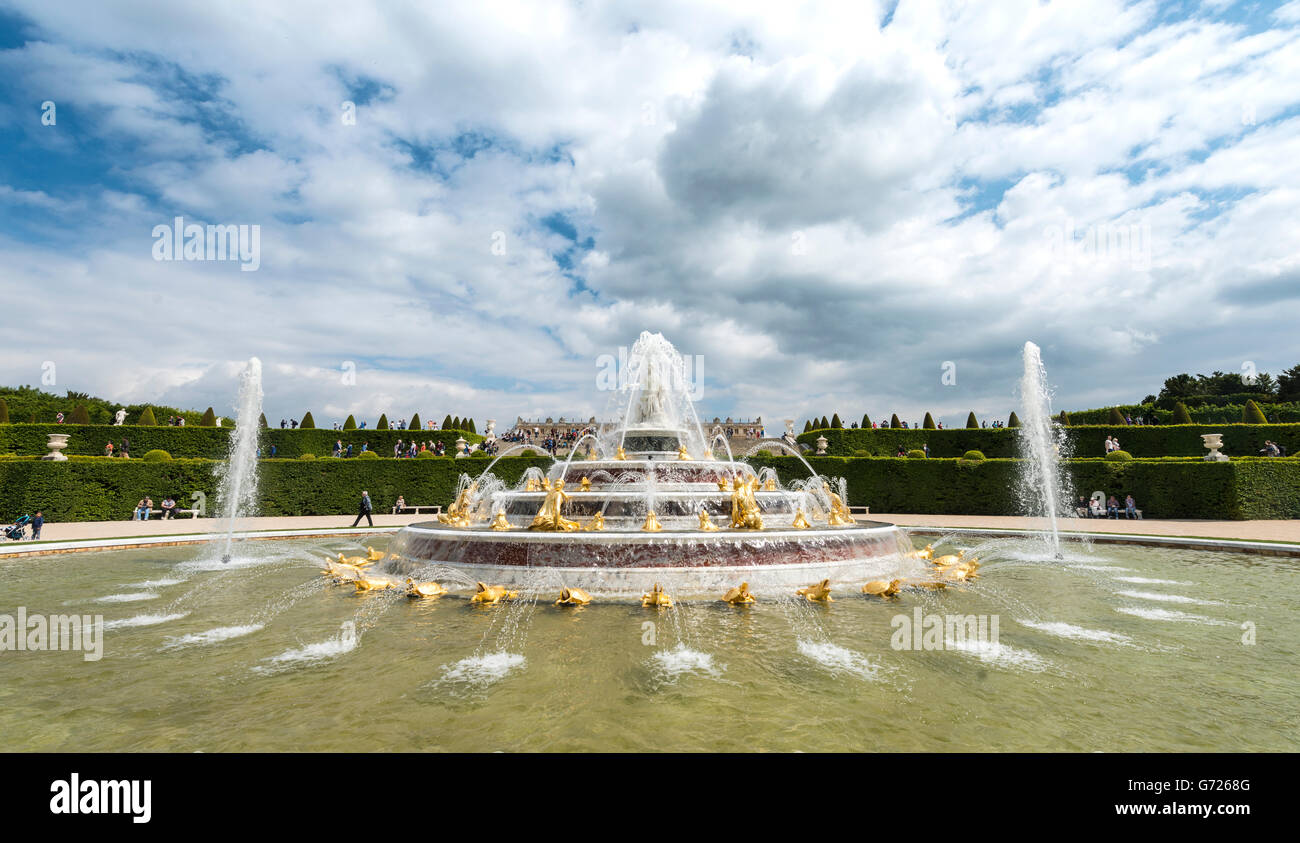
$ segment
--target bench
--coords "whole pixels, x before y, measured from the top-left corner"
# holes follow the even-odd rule
[[[848,506],[849,513],[852,515],[869,515],[869,506]]]
[[[437,515],[442,513],[442,508],[440,505],[436,506],[423,506],[405,505],[399,509],[397,506],[392,507],[392,514],[401,514],[409,512],[416,514],[421,514],[426,510],[431,514]]]

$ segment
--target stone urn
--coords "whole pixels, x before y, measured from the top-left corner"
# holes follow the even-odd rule
[[[40,459],[47,461],[66,461],[67,457],[61,453],[62,449],[66,447],[68,442],[69,434],[55,433],[47,434],[47,448],[51,452]]]
[[[1206,461],[1228,461],[1229,457],[1219,452],[1219,449],[1223,446],[1221,433],[1212,433],[1210,434],[1202,434],[1203,445],[1208,449],[1208,454],[1202,458]]]
[[[795,437],[794,424],[795,419],[784,419],[785,431],[785,435],[789,437]]]
[[[815,455],[825,455],[828,441],[824,436],[818,436],[816,440],[815,439],[816,448]]]
[[[467,443],[463,436],[459,436],[455,442],[456,453],[455,454],[455,458],[460,458],[465,456],[464,450]]]

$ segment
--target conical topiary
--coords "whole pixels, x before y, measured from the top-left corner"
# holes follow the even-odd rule
[[[157,423],[151,407],[146,407],[140,415],[136,423],[143,426],[156,426]]]
[[[1058,421],[1061,425],[1066,426],[1071,426],[1071,421],[1070,416],[1065,411],[1061,411],[1058,417]]]
[[[78,404],[73,410],[68,421],[72,424],[85,425],[91,424],[88,410],[84,404]]]
[[[861,423],[861,427],[864,429],[871,429],[872,424],[870,419],[868,415],[864,413]]]
[[[461,430],[461,422],[460,417],[453,417],[452,424],[452,428],[456,430]]]
[[[978,420],[972,410],[971,412],[969,412],[966,424],[966,428],[971,429],[975,429],[979,428]]]
[[[1020,421],[1016,413],[1012,411],[1009,417],[1007,425],[1010,428],[1015,428],[1021,425]]]
[[[1172,424],[1179,425],[1184,425],[1193,423],[1190,413],[1184,402],[1178,402],[1174,409],[1172,417]]]
[[[827,429],[831,426],[829,420],[827,417],[823,416],[820,421],[820,429]]]
[[[477,433],[477,432],[474,420],[471,417],[468,421],[468,431],[472,433]]]
[[[421,421],[418,412],[412,416],[408,425],[408,430],[418,430],[421,426]]]
[[[830,427],[836,429],[841,429],[843,426],[840,418],[836,412],[832,417],[830,421]]]
[[[299,429],[314,429],[315,427],[314,420],[310,411],[307,410],[299,424]]]
[[[387,430],[391,428],[385,413],[381,415],[376,425],[376,429],[381,430]]]
[[[926,412],[923,421],[923,428],[931,430],[936,429],[936,426],[930,412]]]
[[[265,429],[269,427],[264,413],[259,415],[259,424],[260,428]]]
[[[1268,424],[1267,420],[1264,414],[1254,400],[1248,400],[1243,410],[1242,417],[1243,424]]]
[[[209,406],[204,413],[200,421],[200,426],[205,427],[216,427],[216,417],[213,408]]]
[[[813,430],[813,428],[811,420],[807,420],[805,424],[804,432],[809,432]]]
[[[1112,407],[1109,412],[1108,417],[1108,423],[1111,425],[1121,426],[1126,424],[1126,421],[1123,415],[1117,407]]]
[[[353,415],[349,415],[345,421],[342,428],[344,430],[355,430],[357,426],[355,419]]]
[[[5,424],[9,423],[9,412],[7,402],[2,398],[0,398],[0,424]]]
[[[450,429],[452,426],[452,419],[449,414],[444,417],[441,426],[442,429]]]
[[[901,428],[901,422],[896,414],[892,414],[890,422],[890,428]]]

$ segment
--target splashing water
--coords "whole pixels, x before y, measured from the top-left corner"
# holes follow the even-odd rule
[[[1018,434],[1022,460],[1020,498],[1029,514],[1047,518],[1049,531],[1045,537],[1054,556],[1061,557],[1058,514],[1063,495],[1063,474],[1060,461],[1067,455],[1062,453],[1065,439],[1058,437],[1052,423],[1050,393],[1039,347],[1031,342],[1026,342],[1023,351],[1023,372],[1020,387],[1025,416]]]
[[[263,395],[262,386],[262,367],[259,359],[254,357],[249,360],[240,377],[236,425],[226,462],[218,466],[220,516],[226,520],[226,535],[221,559],[224,563],[230,560],[237,519],[254,514],[257,504],[257,455]]]

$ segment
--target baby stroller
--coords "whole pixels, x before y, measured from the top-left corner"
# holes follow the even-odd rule
[[[23,515],[12,524],[4,529],[4,534],[7,539],[16,541],[25,539],[25,532],[32,519],[30,515]]]

